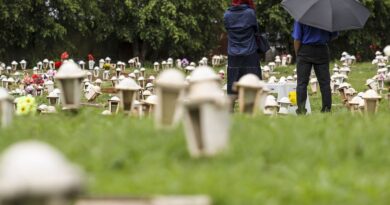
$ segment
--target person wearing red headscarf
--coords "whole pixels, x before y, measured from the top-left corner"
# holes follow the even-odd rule
[[[95,60],[94,56],[90,53],[89,55],[88,53],[88,61],[94,61]]]
[[[255,5],[253,1],[254,0],[233,0],[231,5],[234,6],[239,6],[243,4],[245,4],[252,8],[253,9],[255,9]]]
[[[255,74],[260,80],[262,76],[260,66],[260,57],[258,53],[258,47],[255,34],[258,33],[258,25],[256,17],[255,6],[252,0],[233,0],[229,8],[224,15],[224,22],[228,35],[228,57],[227,80],[227,92],[232,101],[233,107],[237,97],[237,93],[233,89],[233,84],[241,79],[241,77],[247,74]]]

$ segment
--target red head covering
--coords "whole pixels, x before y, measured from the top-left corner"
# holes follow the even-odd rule
[[[253,1],[254,0],[233,0],[232,2],[232,6],[238,6],[242,4],[246,4],[248,5],[253,9],[255,9],[255,5]]]
[[[88,60],[90,61],[94,61],[94,56],[92,54],[88,54]]]

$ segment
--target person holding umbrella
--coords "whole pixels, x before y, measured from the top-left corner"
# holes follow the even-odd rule
[[[227,92],[232,102],[234,108],[234,103],[237,98],[237,93],[233,91],[233,84],[239,80],[243,76],[247,74],[254,74],[261,79],[260,58],[259,54],[257,52],[259,48],[256,39],[256,33],[258,33],[258,25],[256,17],[255,6],[253,0],[233,0],[230,8],[224,13],[224,19],[225,27],[228,33],[228,57],[227,80]]]
[[[330,82],[331,83],[329,67],[330,58],[328,44],[330,41],[337,37],[338,33],[336,32],[330,32],[314,27],[295,22],[292,36],[294,39],[294,47],[297,58],[297,77],[298,75],[297,96],[298,114],[306,114],[307,87],[309,83],[312,67],[313,67],[319,83],[322,97],[322,108],[321,112],[330,112],[332,105],[332,98]]]
[[[369,17],[370,13],[359,1],[355,0],[283,0],[282,5],[295,20],[293,33],[294,43],[294,47],[297,58],[297,73],[298,77],[297,94],[298,114],[306,114],[305,106],[307,98],[307,87],[310,79],[311,69],[313,67],[319,81],[322,98],[322,112],[330,112],[332,107],[332,99],[330,85],[329,60],[330,62],[328,43],[337,36],[339,31],[363,28]]]

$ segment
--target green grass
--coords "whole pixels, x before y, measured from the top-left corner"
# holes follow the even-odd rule
[[[169,131],[155,131],[152,119],[143,119],[131,118],[120,115],[115,117],[100,117],[101,110],[84,109],[76,116],[61,113],[57,115],[28,117],[18,117],[10,128],[0,131],[0,149],[3,150],[12,143],[28,139],[35,139],[47,142],[58,148],[72,161],[78,164],[89,174],[89,195],[121,195],[144,196],[159,194],[208,194],[213,200],[215,205],[257,205],[261,204],[278,205],[325,205],[334,204],[346,205],[387,204],[390,200],[390,166],[389,107],[386,99],[381,102],[381,113],[375,116],[355,116],[347,112],[345,108],[337,107],[332,114],[318,114],[320,107],[319,97],[313,96],[312,101],[315,112],[312,116],[294,117],[295,116],[269,118],[264,116],[252,117],[237,115],[233,116],[230,146],[223,154],[211,159],[191,159],[187,151],[182,127]],[[376,72],[369,69],[369,64],[362,64],[353,70],[350,81],[357,90],[363,91],[366,78],[373,76]]]

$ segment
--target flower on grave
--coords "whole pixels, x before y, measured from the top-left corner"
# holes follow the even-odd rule
[[[25,76],[23,80],[23,82],[25,85],[29,85],[33,83],[34,81],[28,74],[26,75]]]
[[[37,105],[35,99],[30,94],[29,96],[25,96],[23,97],[17,98],[17,107],[16,114],[20,116],[28,115],[31,114],[35,114],[37,109]]]
[[[35,98],[34,98],[31,96],[26,96],[24,100],[27,105],[33,105],[35,102]]]
[[[184,67],[185,67],[189,65],[189,61],[185,58],[183,58],[181,63],[183,68]]]
[[[23,103],[23,104],[21,103],[19,104],[18,105],[18,106],[16,114],[20,116],[24,115],[28,115],[29,111],[29,106],[27,104]]]
[[[61,54],[61,61],[67,60],[69,58],[69,54],[66,52],[65,52]]]
[[[297,95],[296,91],[293,91],[289,93],[289,98],[291,102],[292,105],[296,106],[297,104]]]
[[[33,94],[33,93],[35,89],[33,85],[29,85],[25,87],[25,92],[28,94]]]
[[[103,69],[106,70],[110,70],[111,69],[111,65],[107,63],[106,62],[103,66]]]
[[[56,63],[55,61],[55,68],[58,69],[61,67],[62,63],[61,61],[57,61]]]
[[[34,84],[39,85],[43,85],[44,81],[41,75],[35,74],[32,75],[33,82]]]
[[[54,77],[56,75],[56,71],[54,70],[51,70],[47,71],[47,76],[50,77]]]

